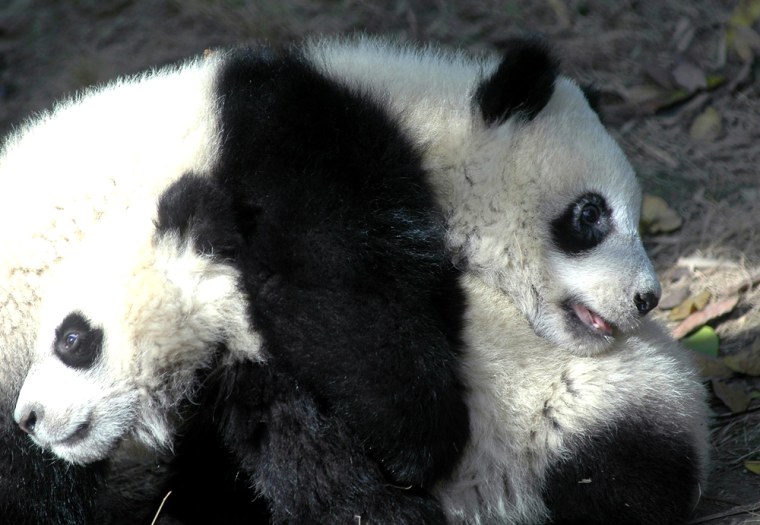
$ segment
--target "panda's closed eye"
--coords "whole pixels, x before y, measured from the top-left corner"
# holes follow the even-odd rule
[[[587,193],[582,195],[569,204],[561,214],[551,222],[552,240],[559,250],[570,255],[577,255],[590,250],[602,242],[612,230],[611,212],[604,198],[596,193]]]
[[[90,368],[100,355],[102,343],[102,330],[92,327],[90,321],[79,312],[75,312],[70,314],[64,319],[55,332],[54,350],[59,359],[66,365],[75,368]]]

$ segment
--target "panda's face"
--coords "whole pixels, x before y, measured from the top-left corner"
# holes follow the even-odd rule
[[[659,282],[638,234],[641,193],[633,171],[621,150],[609,135],[577,86],[560,76],[547,103],[531,120],[510,119],[499,124],[487,123],[477,142],[475,160],[467,167],[471,188],[466,189],[467,225],[458,239],[454,233],[454,246],[467,259],[468,267],[505,292],[516,302],[538,334],[577,354],[591,355],[608,349],[617,335],[634,329],[643,315],[656,306],[660,293]]]
[[[152,239],[148,233],[142,237],[150,241],[129,240],[130,232],[110,232],[109,237],[84,241],[79,252],[53,270],[44,292],[39,328],[33,363],[21,390],[14,415],[17,422],[40,446],[73,463],[88,463],[105,458],[124,441],[154,449],[170,445],[182,401],[192,396],[199,370],[211,365],[221,345],[229,345],[254,354],[258,346],[247,325],[245,302],[238,289],[236,271],[197,254],[192,247],[170,235]],[[114,247],[112,239],[118,239],[122,244]]]

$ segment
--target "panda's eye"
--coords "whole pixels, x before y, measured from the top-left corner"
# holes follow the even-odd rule
[[[608,235],[613,231],[614,225],[612,217],[612,211],[604,197],[597,193],[590,192],[581,195],[568,204],[550,223],[550,229],[554,246],[560,251],[570,256],[574,256],[589,252],[605,240]]]
[[[76,311],[66,317],[56,331],[56,337],[54,345],[54,350],[57,357],[67,366],[75,368],[88,368],[92,366],[100,354],[103,340],[103,333],[101,329],[92,327],[89,320]]]
[[[63,343],[64,349],[69,352],[74,352],[78,349],[80,338],[79,332],[73,331],[68,333],[64,336]]]
[[[597,223],[601,216],[601,211],[597,205],[593,203],[587,203],[582,207],[580,214],[580,221],[586,225],[591,226]]]

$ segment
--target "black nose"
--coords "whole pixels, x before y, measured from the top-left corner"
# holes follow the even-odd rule
[[[648,292],[643,294],[637,293],[634,297],[634,301],[637,308],[641,315],[646,315],[650,311],[656,307],[659,301],[659,295],[652,292]]]
[[[37,413],[32,409],[19,423],[19,425],[22,430],[28,434],[33,435],[37,421]]]

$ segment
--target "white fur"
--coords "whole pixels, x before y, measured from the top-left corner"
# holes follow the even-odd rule
[[[213,102],[210,91],[218,60],[213,57],[191,61],[182,66],[163,69],[137,77],[122,79],[79,95],[34,118],[7,137],[0,153],[0,193],[4,197],[0,210],[0,242],[4,248],[0,253],[0,362],[3,370],[4,391],[13,396],[28,365],[29,352],[37,327],[40,281],[52,263],[67,254],[71,243],[84,237],[93,225],[106,216],[120,214],[133,203],[155,198],[163,187],[186,171],[205,172],[213,161],[218,139]]]
[[[106,221],[77,246],[77,251],[54,268],[45,287],[34,363],[19,396],[15,416],[18,422],[33,409],[38,416],[32,439],[62,458],[79,464],[105,458],[125,437],[151,448],[169,447],[173,440],[173,424],[181,401],[192,397],[196,371],[209,367],[221,343],[230,351],[230,358],[258,358],[259,341],[247,322],[247,302],[239,287],[239,275],[233,267],[196,253],[191,243],[172,234],[158,235],[153,233],[153,214],[134,210],[115,221]],[[67,315],[78,311],[104,332],[101,356],[92,368],[81,370],[65,366],[54,352],[55,330]],[[82,425],[87,426],[87,436],[81,439],[71,438]]]
[[[618,338],[606,353],[592,357],[584,357],[561,351],[554,345],[534,333],[513,302],[476,276],[470,275],[463,280],[468,299],[465,339],[468,349],[464,356],[464,371],[471,413],[472,440],[451,480],[439,484],[436,490],[451,523],[487,524],[491,523],[542,524],[549,514],[540,495],[547,468],[569,453],[565,440],[629,415],[646,414],[647,425],[664,433],[686,430],[693,436],[696,445],[707,443],[704,390],[694,372],[687,353],[653,322],[643,322],[634,332]],[[704,465],[706,448],[700,448],[698,460]],[[552,421],[559,423],[559,431]]]
[[[219,139],[213,85],[221,57],[216,53],[183,64],[129,77],[86,91],[32,119],[7,137],[0,153],[0,191],[5,201],[0,211],[2,251],[0,257],[0,363],[2,370],[0,401],[7,411],[12,406],[33,357],[32,350],[40,323],[42,288],[52,266],[74,254],[103,220],[116,222],[136,207],[153,205],[164,188],[189,170],[202,175],[215,163]],[[112,412],[103,412],[103,428],[115,428],[121,415],[137,411],[132,398],[116,395],[109,385],[92,380],[74,389],[76,374],[69,369],[53,377],[41,371],[39,389],[50,391],[51,414],[68,412],[69,424],[76,425],[90,407],[75,405],[79,400],[96,395],[110,395]],[[100,286],[110,291],[108,280],[97,271],[107,267],[90,267],[91,275],[74,274],[74,278],[87,278],[73,285],[78,298]],[[140,431],[147,441],[168,442],[163,420],[153,412],[146,414]],[[44,439],[50,443],[67,427],[62,423]],[[101,251],[116,247],[117,238],[103,240]],[[111,444],[104,441],[93,444],[94,455]],[[90,460],[84,451],[71,459]],[[74,390],[67,393],[64,383]]]
[[[511,119],[498,126],[485,123],[471,100],[480,82],[493,72],[499,63],[496,56],[472,57],[431,48],[414,49],[367,37],[353,40],[319,40],[311,42],[305,53],[328,75],[376,98],[394,113],[410,137],[422,148],[425,164],[449,226],[448,245],[459,263],[511,296],[539,334],[569,350],[586,356],[608,349],[613,338],[590,334],[584,338],[567,326],[561,302],[571,296],[625,332],[636,327],[639,316],[633,299],[637,291],[659,292],[659,283],[638,235],[640,191],[631,166],[589,106],[580,89],[570,79],[559,77],[549,103],[534,119],[526,123]],[[614,232],[588,257],[568,257],[554,249],[549,238],[549,222],[574,199],[589,191],[601,193],[614,211]]]

